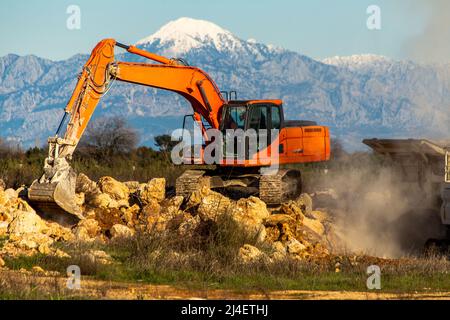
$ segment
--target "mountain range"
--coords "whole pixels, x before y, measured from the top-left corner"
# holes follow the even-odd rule
[[[348,150],[363,149],[362,138],[381,137],[442,139],[450,137],[449,123],[450,91],[450,65],[428,65],[407,61],[397,61],[386,57],[367,54],[317,60],[296,52],[251,40],[244,40],[211,22],[186,18],[181,18],[165,25],[155,33],[137,42],[137,47],[169,57],[179,57],[208,72],[222,90],[236,90],[240,99],[259,99],[282,98],[286,117],[292,119],[314,120],[321,124],[328,125],[334,138],[340,139]],[[0,136],[24,147],[43,145],[47,137],[54,134],[82,67],[90,55],[77,54],[67,60],[53,61],[32,55],[24,56],[10,54],[0,58]],[[179,95],[166,91],[123,83],[117,82],[99,104],[94,117],[116,115],[124,117],[139,131],[142,144],[153,145],[154,135],[168,133],[182,125],[183,115],[191,113],[190,105]],[[119,52],[120,48],[116,53],[117,59],[127,61],[146,61],[142,58]]]

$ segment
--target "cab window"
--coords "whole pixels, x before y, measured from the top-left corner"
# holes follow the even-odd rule
[[[252,109],[249,121],[249,128],[252,129],[257,130],[264,129],[268,129],[268,108],[265,106],[259,107],[261,106],[254,106]]]
[[[225,113],[223,129],[245,129],[246,107],[242,106],[234,107],[235,106],[226,108],[226,113]]]
[[[278,107],[273,107],[272,106],[271,111],[272,129],[281,129],[281,121],[280,108]]]

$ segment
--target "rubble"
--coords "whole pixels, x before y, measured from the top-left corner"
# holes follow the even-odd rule
[[[128,208],[121,208],[122,216],[122,218],[127,225],[128,226],[131,228],[133,228],[137,222],[139,214],[140,210],[141,211],[140,207],[136,204],[134,204],[134,205]]]
[[[313,211],[313,202],[311,196],[305,193],[304,193],[300,195],[296,201],[296,202],[298,206],[302,211],[304,215],[309,216],[310,216],[312,211]]]
[[[161,214],[172,218],[183,213],[184,212],[180,210],[182,204],[184,200],[184,197],[180,196],[176,196],[174,197],[169,199],[163,200],[165,201],[161,203]]]
[[[317,235],[322,236],[324,235],[325,231],[323,224],[319,220],[311,219],[304,217],[303,222],[302,220],[303,226],[304,226],[308,228],[317,234]]]
[[[0,224],[0,237],[5,236],[7,234],[8,226],[9,225],[7,221],[1,221]]]
[[[199,216],[198,215],[194,217],[188,214],[184,215],[183,214],[183,219],[177,229],[178,233],[180,236],[189,237],[193,237],[195,234],[195,232],[199,226],[201,221]]]
[[[306,250],[307,247],[295,239],[290,239],[286,244],[286,249],[289,254],[293,254],[294,255],[299,254],[303,251]]]
[[[75,238],[73,233],[71,229],[66,227],[64,227],[55,222],[47,222],[42,230],[43,234],[47,235],[53,239],[55,241],[64,241],[69,242],[74,240]]]
[[[103,177],[98,181],[98,185],[101,192],[110,196],[111,199],[118,200],[128,200],[130,191],[126,185],[118,181],[111,177]]]
[[[99,225],[97,220],[93,219],[86,219],[81,221],[80,221],[76,227],[73,230],[74,235],[77,240],[83,242],[91,242],[95,240],[96,238],[100,233],[101,229]]]
[[[224,196],[219,193],[211,191],[206,196],[202,198],[198,208],[198,213],[200,217],[203,221],[217,221],[218,217],[219,217],[227,212],[232,203],[230,199]]]
[[[120,209],[116,208],[98,208],[94,210],[95,214],[95,215],[91,218],[96,220],[102,232],[105,232],[109,230],[112,226],[116,224],[120,224],[124,222],[123,215],[122,211]]]
[[[112,201],[113,201],[111,197],[108,194],[104,193],[101,193],[93,195],[90,199],[89,204],[89,205],[99,208],[109,208]]]
[[[276,241],[272,243],[272,247],[273,251],[278,253],[284,256],[287,252],[287,248],[283,243],[279,241]]]
[[[239,249],[238,257],[238,261],[245,264],[256,262],[264,258],[264,254],[257,248],[251,245],[247,244],[244,245],[244,246]]]
[[[204,186],[203,187],[196,191],[191,194],[188,200],[187,204],[187,208],[194,208],[199,206],[202,201],[202,199],[208,195],[211,191],[208,187]]]
[[[111,235],[111,239],[116,239],[131,238],[135,233],[135,231],[128,227],[124,225],[119,224],[115,224],[110,230]]]
[[[8,227],[8,233],[11,235],[19,236],[27,234],[34,234],[32,233],[38,234],[44,229],[45,225],[44,221],[30,208],[28,206],[27,210],[29,211],[24,211],[20,210],[13,213],[13,219],[10,223]]]
[[[266,231],[264,225],[263,226],[264,219],[268,218],[270,214],[267,209],[266,204],[258,198],[254,197],[251,197],[247,199],[242,199],[238,200],[236,204],[230,208],[229,214],[234,221],[247,233],[249,237],[256,237],[258,242],[264,241],[266,236]]]
[[[16,190],[9,188],[4,191],[4,196],[7,201],[14,199],[18,197],[18,192]]]
[[[77,180],[76,191],[76,202],[81,208],[85,218],[70,229],[53,222],[43,220],[27,202],[18,197],[18,190],[6,189],[0,182],[0,237],[7,239],[0,248],[0,256],[32,255],[38,253],[66,258],[71,256],[56,246],[58,242],[87,243],[106,243],[111,240],[131,238],[139,232],[164,234],[170,232],[187,239],[203,234],[211,227],[220,228],[224,217],[230,218],[242,231],[250,242],[241,247],[236,256],[241,263],[250,263],[264,258],[268,261],[276,262],[289,257],[297,259],[306,259],[325,256],[334,250],[332,244],[336,237],[329,225],[332,219],[326,212],[314,210],[312,198],[306,194],[302,194],[298,199],[284,203],[278,208],[268,208],[266,204],[257,197],[242,198],[236,201],[206,187],[194,192],[186,199],[180,196],[166,198],[166,179],[153,179],[146,183],[131,181],[122,183],[110,177],[104,177],[95,182],[85,175],[80,173]],[[90,261],[105,264],[111,264],[114,260],[103,251],[89,250],[82,255]],[[262,252],[258,247],[272,248],[268,254]]]
[[[311,211],[310,216],[313,219],[320,221],[322,223],[323,223],[330,219],[330,218],[326,212],[320,211]]]
[[[76,191],[77,195],[83,194],[84,199],[83,204],[92,200],[92,198],[101,193],[100,189],[98,188],[97,183],[90,180],[87,176],[82,173],[80,173],[77,178],[76,185]]]
[[[88,251],[82,254],[82,258],[87,259],[90,263],[95,264],[99,263],[100,264],[105,265],[109,265],[113,263],[113,261],[112,257],[105,252],[101,250],[88,250]]]
[[[165,192],[166,180],[163,178],[156,178],[158,179],[153,179],[148,182],[148,183],[140,185],[139,190],[138,190],[140,198],[143,203],[147,203],[151,201],[151,199],[155,199],[159,202],[163,201],[165,198]]]
[[[128,188],[130,193],[135,193],[139,190],[140,184],[138,181],[128,181],[123,184]]]

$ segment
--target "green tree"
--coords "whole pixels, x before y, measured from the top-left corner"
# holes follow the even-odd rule
[[[159,135],[154,138],[156,146],[158,147],[161,152],[171,152],[174,147],[180,142],[176,141],[172,141],[170,135]]]

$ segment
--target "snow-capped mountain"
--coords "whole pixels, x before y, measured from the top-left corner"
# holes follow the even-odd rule
[[[341,139],[351,148],[360,147],[362,137],[429,137],[444,138],[450,136],[448,111],[450,106],[450,66],[423,65],[408,61],[397,61],[384,57],[369,55],[357,55],[349,57],[336,57],[318,61],[295,52],[260,43],[252,39],[245,41],[226,30],[208,21],[182,18],[168,23],[155,33],[137,42],[138,47],[169,57],[179,57],[209,73],[222,90],[237,90],[239,99],[280,98],[284,100],[284,109],[288,118],[313,120],[331,127],[332,134]],[[71,94],[78,74],[89,55],[78,54],[65,61],[52,61],[33,56],[8,55],[0,58],[0,136],[19,141],[25,146],[42,143],[55,131],[64,107]],[[170,132],[181,125],[183,115],[192,112],[189,105],[180,95],[151,88],[116,82],[100,104],[94,116],[120,115],[125,117],[141,131],[142,143],[151,144],[154,135]],[[143,58],[134,56],[117,49],[117,59],[144,62]]]
[[[321,60],[324,64],[338,66],[336,67],[346,68],[353,71],[370,70],[384,68],[397,62],[393,61],[393,60],[383,56],[370,54],[360,54],[362,55],[343,56],[339,56],[331,57]]]
[[[197,49],[207,45],[211,46],[220,51],[225,50],[235,50],[241,48],[241,41],[229,31],[221,28],[215,24],[207,21],[188,18],[181,18],[175,21],[171,21],[155,33],[137,42],[136,45],[141,46],[158,42],[160,46],[165,46],[165,53],[169,53],[173,55],[183,54],[193,49]]]

